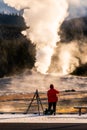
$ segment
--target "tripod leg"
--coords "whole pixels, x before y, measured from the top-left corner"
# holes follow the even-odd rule
[[[33,101],[35,97],[36,93],[35,93],[28,107],[26,111],[27,114],[29,110]]]
[[[43,107],[39,94],[37,90],[37,96],[42,109],[44,112]]]
[[[37,89],[36,92],[36,96],[38,107],[38,111],[40,116],[40,112],[39,103],[40,103],[42,110],[43,111],[44,111],[43,108],[40,97]]]
[[[38,108],[38,113],[40,116],[40,112],[39,103],[39,99],[37,95],[36,97]]]
[[[40,97],[39,100],[41,105],[42,111],[44,111],[42,103]]]

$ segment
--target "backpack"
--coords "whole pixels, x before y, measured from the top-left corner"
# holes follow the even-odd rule
[[[53,110],[49,110],[46,108],[43,114],[46,115],[51,115],[55,112]]]

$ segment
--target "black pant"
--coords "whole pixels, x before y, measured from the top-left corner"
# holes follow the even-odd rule
[[[50,112],[51,108],[52,106],[53,108],[54,113],[56,113],[56,106],[57,102],[49,102],[48,105],[48,109]]]

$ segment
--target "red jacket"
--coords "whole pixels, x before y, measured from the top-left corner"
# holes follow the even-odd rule
[[[58,101],[58,97],[55,95],[60,93],[58,92],[60,91],[58,91],[53,88],[53,89],[48,90],[47,94],[48,98],[48,102],[57,102]]]

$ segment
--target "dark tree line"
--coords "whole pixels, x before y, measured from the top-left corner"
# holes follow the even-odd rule
[[[87,76],[87,63],[82,65],[78,67],[76,67],[76,69],[70,74],[74,75],[81,76]]]
[[[33,66],[34,68],[35,58],[36,52],[35,45],[31,43],[31,41],[21,34],[19,38],[16,39],[14,38],[7,40],[9,39],[1,39],[0,42],[0,77],[2,77],[6,75],[9,76],[7,75],[12,75],[16,73],[20,72],[26,68],[31,69],[32,69]]]
[[[70,45],[70,42],[76,40],[79,44],[80,47],[82,43],[83,46],[83,43],[87,43],[87,16],[84,17],[76,18],[68,19],[70,20],[65,20],[60,27],[60,31],[58,32],[60,36],[61,40],[61,43],[67,43],[65,44],[69,43]],[[82,64],[80,59],[79,57],[75,57],[78,59],[79,65],[79,66],[75,68],[75,70],[71,73],[72,75],[83,76],[87,76],[87,62],[84,64]],[[82,54],[81,50],[80,51]]]
[[[62,44],[63,42],[67,42],[67,43],[74,40],[80,40],[84,38],[85,37],[87,37],[87,15],[86,17],[76,18],[71,19],[69,20],[65,20],[60,27],[60,31],[58,33],[60,36]]]

